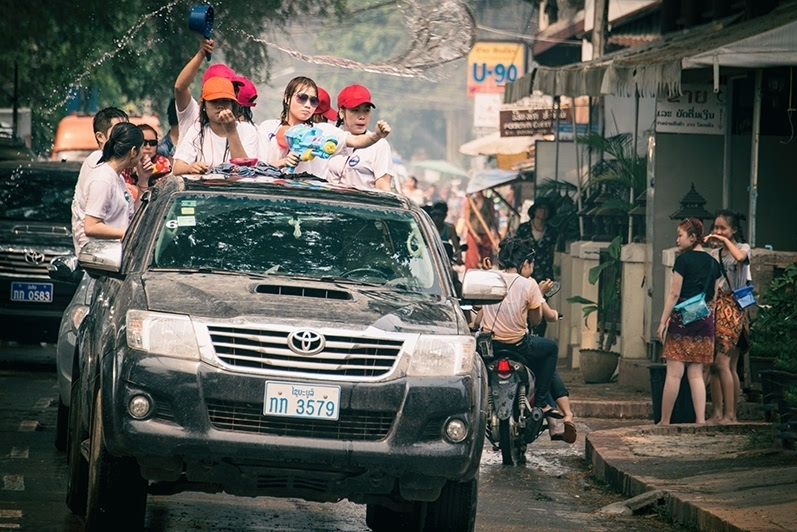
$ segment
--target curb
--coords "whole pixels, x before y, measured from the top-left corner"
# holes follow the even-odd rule
[[[664,490],[667,516],[673,523],[701,530],[709,530],[713,532],[741,532],[750,529],[740,527],[687,499],[683,496],[675,494],[662,484],[666,483],[652,476],[637,476],[625,469],[621,463],[631,456],[626,449],[626,444],[622,436],[632,433],[642,434],[653,432],[660,434],[675,434],[705,432],[709,430],[723,432],[717,426],[695,425],[676,425],[664,427],[656,426],[612,429],[597,431],[587,434],[585,444],[585,458],[593,467],[592,475],[608,483],[612,488],[628,497],[635,497],[653,490]]]
[[[629,419],[654,420],[654,415],[652,401],[607,401],[571,400],[571,408],[575,417],[584,418]],[[741,403],[738,407],[738,419],[742,421],[764,421],[764,413],[760,404],[756,403]],[[711,416],[711,403],[707,402],[707,417]]]

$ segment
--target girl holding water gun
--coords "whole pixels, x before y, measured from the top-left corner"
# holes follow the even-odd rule
[[[379,121],[374,132],[366,135],[353,135],[330,124],[323,123],[313,124],[312,119],[319,104],[318,87],[312,79],[300,76],[293,79],[286,86],[283,97],[283,109],[280,119],[263,121],[259,127],[258,159],[279,168],[295,168],[295,172],[306,172],[323,178],[327,177],[329,160],[321,157],[317,157],[304,161],[300,161],[300,154],[291,151],[285,138],[285,131],[294,126],[304,124],[320,129],[326,137],[334,138],[337,142],[337,147],[331,155],[342,153],[345,148],[365,148],[372,145],[390,133],[390,127],[385,121]]]
[[[393,173],[391,148],[388,142],[383,138],[372,145],[361,149],[349,148],[331,158],[329,164],[328,180],[359,188],[390,190]],[[345,87],[338,95],[337,100],[339,117],[336,124],[352,135],[357,136],[369,135],[368,128],[371,118],[371,110],[376,107],[371,101],[371,95],[367,88],[361,85],[356,84]]]

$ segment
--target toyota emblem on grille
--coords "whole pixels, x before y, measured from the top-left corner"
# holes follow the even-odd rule
[[[43,263],[45,259],[45,255],[43,253],[36,251],[26,251],[24,257],[25,262],[31,264],[38,265]]]
[[[290,349],[298,354],[307,355],[314,355],[319,353],[325,348],[325,338],[320,333],[307,329],[303,329],[292,332],[288,337],[288,345]]]

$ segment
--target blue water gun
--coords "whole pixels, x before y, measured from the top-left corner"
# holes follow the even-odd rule
[[[299,155],[301,161],[308,161],[316,157],[327,159],[336,151],[338,145],[338,141],[336,137],[325,134],[320,128],[311,126],[304,124],[299,124],[288,129],[285,133],[285,138],[289,148],[293,152]],[[294,168],[288,166],[288,172],[293,172]]]

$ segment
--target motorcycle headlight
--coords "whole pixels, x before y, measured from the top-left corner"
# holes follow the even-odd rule
[[[456,376],[469,374],[473,368],[476,342],[472,336],[443,336],[421,335],[415,346],[410,359],[407,375],[415,377],[422,376]]]
[[[154,354],[198,360],[200,356],[196,335],[191,319],[187,316],[139,310],[128,310],[126,317],[126,331],[127,343],[130,348],[145,351]]]

